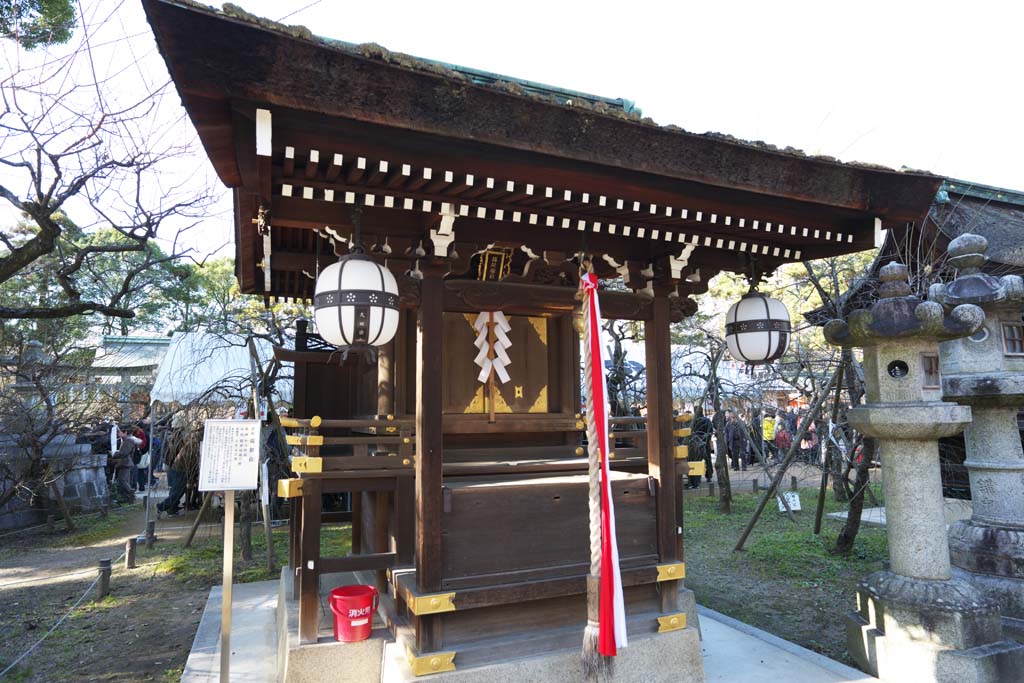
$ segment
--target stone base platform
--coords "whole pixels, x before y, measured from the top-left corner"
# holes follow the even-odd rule
[[[1004,634],[1008,638],[1024,643],[1024,579],[997,576],[966,571],[957,567],[953,567],[952,571],[955,578],[967,581],[984,595],[999,604]]]
[[[284,569],[279,584],[277,618],[277,679],[279,683],[356,682],[408,683],[423,679],[424,675],[416,676],[411,669],[406,644],[393,638],[381,619],[380,611],[374,618],[374,629],[369,639],[358,643],[338,643],[333,638],[333,617],[321,600],[319,638],[316,644],[300,644],[298,640],[298,603],[292,599],[292,576]],[[621,650],[609,681],[642,682],[705,683],[696,603],[692,591],[684,590],[681,594],[683,610],[687,613],[687,628],[665,633],[644,633],[632,629],[629,647]],[[475,666],[460,667],[456,653],[455,670],[428,675],[429,679],[457,683],[488,683],[501,680],[522,680],[534,683],[559,683],[583,680],[580,664],[580,644],[575,647],[544,652],[532,656],[503,658]],[[372,576],[348,573],[321,576],[321,596],[338,585],[372,582]],[[523,643],[522,651],[531,652],[544,649],[537,644]]]
[[[659,634],[647,634],[630,638],[629,647],[622,649],[615,659],[612,675],[605,680],[626,683],[651,683],[661,681],[680,683],[705,683],[699,635],[695,627],[689,626],[680,630]],[[447,672],[429,676],[428,680],[448,683],[493,683],[497,681],[529,681],[533,683],[563,683],[567,681],[583,681],[579,649],[559,651],[538,656],[510,659],[492,664]],[[382,683],[408,683],[419,680],[411,671],[403,648],[397,643],[389,643],[385,648],[385,657],[381,679]]]
[[[901,682],[920,680],[938,683],[1012,683],[1020,681],[1024,665],[1024,645],[1004,637],[997,606],[969,584],[961,580],[937,581],[915,580],[888,572],[879,572],[863,579],[858,590],[858,610],[847,615],[848,648],[851,656],[863,670],[885,681]]]
[[[391,640],[391,635],[382,622],[379,613],[374,615],[373,630],[369,639],[354,643],[337,642],[333,636],[333,616],[321,597],[318,641],[314,644],[300,644],[298,636],[298,602],[292,599],[292,577],[288,568],[282,568],[277,597],[277,682],[282,683],[316,683],[328,681],[335,683],[362,683],[379,680],[385,642]],[[332,574],[321,577],[321,596],[336,586],[361,583],[354,574]]]
[[[787,683],[869,683],[877,680],[851,668],[711,610],[700,608],[702,640],[701,649],[706,683],[735,683],[749,681],[783,680]],[[235,586],[233,618],[231,683],[279,683],[279,646],[282,639],[278,626],[279,580]],[[380,650],[385,658],[400,655],[387,631],[378,629],[371,640],[361,644],[344,644],[330,642],[330,623],[324,620],[324,639],[317,644],[286,649],[293,680],[316,681],[359,680],[366,683],[377,683],[382,680],[382,662],[379,655],[375,661],[373,652]],[[221,588],[216,585],[212,589],[180,683],[219,683]],[[675,680],[679,677],[674,669],[663,669],[647,680]],[[693,638],[665,633],[659,642],[665,645]],[[635,680],[624,676],[624,666],[617,666],[619,680]],[[365,668],[357,668],[356,658],[362,659]],[[437,677],[425,677],[423,681],[432,681]],[[355,678],[358,670],[365,678]],[[640,641],[634,638],[630,649]]]

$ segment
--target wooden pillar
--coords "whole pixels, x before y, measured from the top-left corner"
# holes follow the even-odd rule
[[[349,491],[351,513],[352,517],[351,524],[351,550],[352,554],[360,554],[364,552],[362,539],[363,535],[363,492],[359,491]]]
[[[393,522],[396,548],[396,565],[407,565],[413,562],[415,530],[415,492],[414,479],[407,476],[397,477],[396,488],[394,495],[394,518]]]
[[[395,400],[395,359],[396,341],[392,341],[378,349],[377,366],[377,416],[382,417],[392,416],[396,413]],[[374,516],[375,532],[374,546],[377,553],[384,553],[390,550],[388,529],[393,527],[397,546],[398,530],[398,521],[389,503],[389,494],[384,492],[375,492],[375,512]],[[377,589],[382,593],[388,591],[385,570],[378,570],[377,575]],[[396,489],[393,495],[397,498],[399,493],[396,476]]]
[[[388,523],[390,516],[390,493],[385,491],[377,491],[373,493],[375,506],[374,515],[374,553],[387,553],[390,549],[389,544]],[[385,569],[379,569],[376,573],[376,587],[381,594],[388,593],[388,583]]]
[[[298,600],[300,595],[301,557],[301,539],[303,498],[289,499],[290,517],[289,542],[289,568],[292,573],[293,588],[292,600]]]
[[[444,270],[433,264],[425,267],[421,265],[423,272],[417,334],[416,453],[416,563],[417,589],[424,594],[441,590],[441,549],[443,438],[442,428],[443,328]],[[429,616],[416,618],[417,649],[422,653],[432,651],[440,646],[439,620]]]
[[[318,638],[319,622],[320,530],[321,526],[322,488],[320,479],[311,478],[303,480],[302,511],[300,547],[301,570],[299,574],[300,589],[299,596],[299,637],[302,644],[316,643]]]
[[[645,336],[647,393],[648,473],[656,482],[656,504],[658,551],[661,564],[678,561],[680,555],[677,543],[677,482],[673,432],[670,332],[670,309],[667,293],[656,290],[651,319],[644,323]],[[678,584],[675,580],[661,583],[661,612],[678,612]]]
[[[396,342],[393,340],[384,346],[378,349],[377,374],[377,416],[395,415],[395,386],[394,382],[395,376],[394,371]]]

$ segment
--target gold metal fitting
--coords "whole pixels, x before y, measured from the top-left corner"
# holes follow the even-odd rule
[[[686,614],[682,613],[657,617],[659,622],[658,632],[661,633],[673,631],[682,629],[686,627]]]

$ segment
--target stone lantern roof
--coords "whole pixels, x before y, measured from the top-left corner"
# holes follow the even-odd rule
[[[1018,304],[1024,300],[1024,280],[1018,275],[1006,275],[998,277],[982,271],[987,262],[988,241],[984,236],[965,232],[951,241],[948,250],[948,263],[959,270],[958,277],[949,284],[934,284],[929,291],[929,298],[947,306],[956,306],[962,304],[975,304],[986,308],[992,305],[1005,304]]]
[[[824,326],[824,336],[830,344],[847,347],[868,347],[896,339],[924,339],[938,341],[966,336],[978,330],[984,324],[985,314],[979,307],[969,304],[958,305],[947,314],[939,303],[924,300],[911,294],[907,266],[898,262],[892,262],[879,269],[879,299],[868,309],[859,309],[849,314],[847,320],[832,320]]]

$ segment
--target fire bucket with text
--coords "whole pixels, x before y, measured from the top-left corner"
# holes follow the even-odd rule
[[[330,593],[329,604],[334,616],[334,639],[341,642],[355,642],[367,639],[371,635],[373,617],[379,603],[378,591],[373,587],[366,585],[348,585],[333,589]]]

